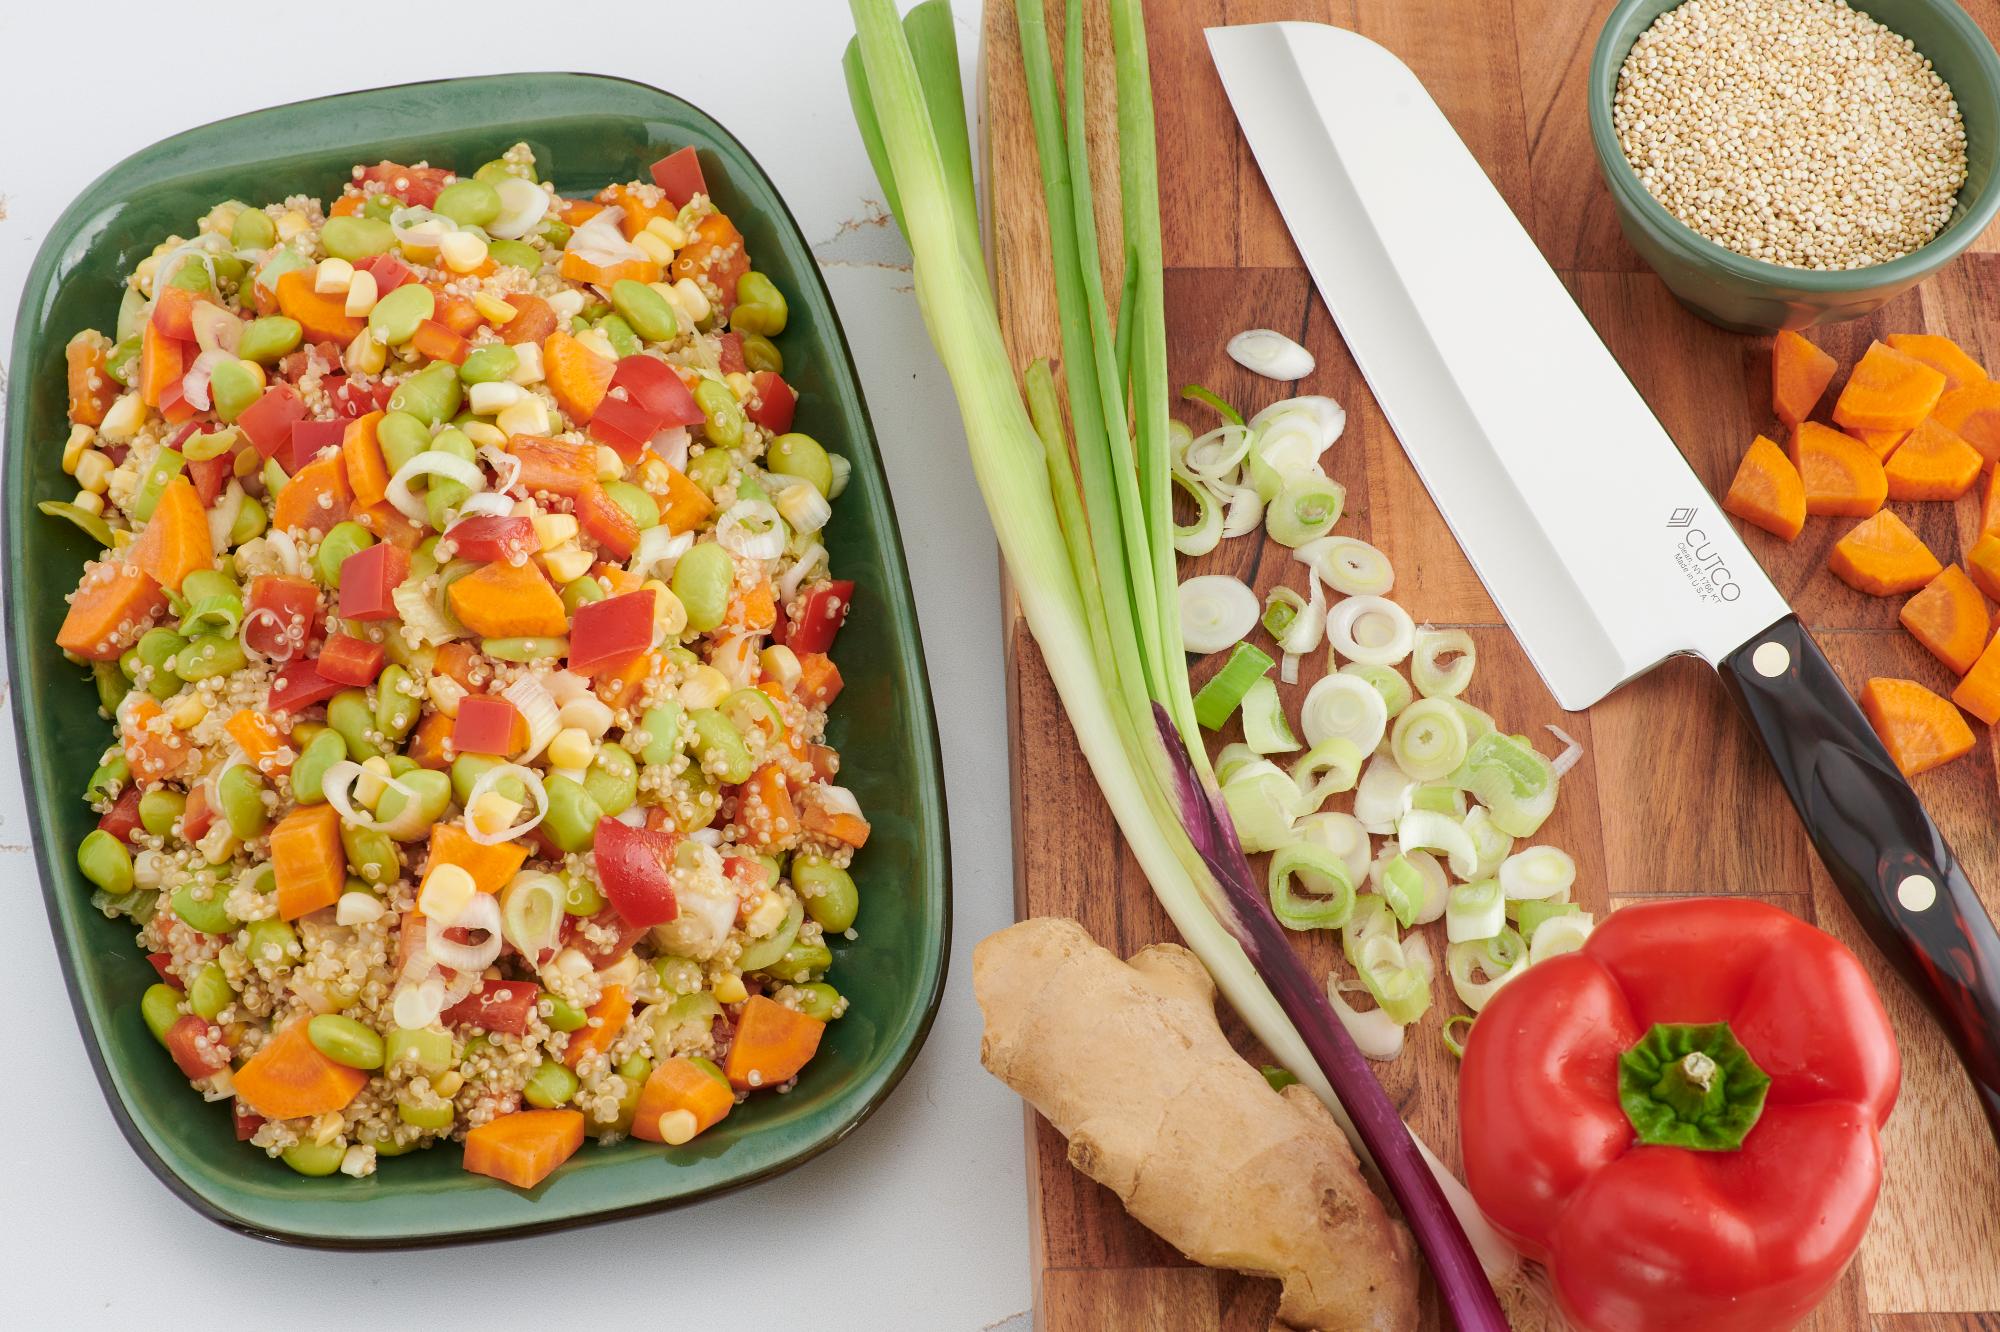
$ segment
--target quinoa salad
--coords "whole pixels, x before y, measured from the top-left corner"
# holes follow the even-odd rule
[[[90,670],[115,735],[83,794],[101,818],[76,851],[101,911],[130,920],[157,975],[138,1013],[203,1100],[230,1105],[238,1138],[303,1175],[370,1175],[385,1157],[458,1142],[466,1169],[528,1189],[593,1137],[684,1145],[752,1095],[787,1092],[848,1003],[825,978],[858,913],[850,862],[871,831],[824,731],[843,680],[830,654],[855,587],[832,577],[823,538],[848,463],[798,431],[779,345],[788,305],[711,198],[691,147],[586,200],[559,196],[523,144],[465,177],[429,164],[360,166],[331,200],[224,201],[135,266],[112,332],[81,331],[67,344],[70,432],[62,460],[78,491],[40,506],[96,539],[57,641]]]

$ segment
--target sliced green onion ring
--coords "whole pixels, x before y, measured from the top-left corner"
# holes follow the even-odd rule
[[[1193,699],[1196,721],[1207,730],[1219,730],[1235,711],[1252,685],[1266,674],[1274,664],[1270,656],[1252,644],[1238,643],[1221,669],[1204,684]]]
[[[1346,739],[1364,754],[1371,753],[1380,745],[1387,728],[1387,708],[1380,694],[1369,683],[1350,676],[1332,673],[1317,681],[1308,692],[1301,709],[1300,726],[1308,745],[1315,747],[1335,737]]]
[[[1445,1019],[1441,1031],[1441,1038],[1446,1048],[1454,1057],[1462,1059],[1465,1052],[1463,1040],[1455,1036],[1454,1028],[1462,1022],[1468,1035],[1476,1020],[1471,1014],[1453,1014]]]
[[[1489,812],[1482,806],[1474,806],[1461,818],[1461,825],[1473,843],[1479,859],[1474,871],[1473,878],[1488,878],[1497,875],[1501,865],[1513,851],[1514,839],[1493,825]]]
[[[1257,530],[1264,522],[1265,502],[1254,486],[1218,483],[1216,488],[1225,503],[1224,538],[1236,538]]]
[[[1520,935],[1512,929],[1503,929],[1494,937],[1476,941],[1452,943],[1447,950],[1447,969],[1458,997],[1474,1013],[1480,1012],[1495,992],[1527,967],[1527,948]]]
[[[1359,662],[1351,662],[1339,667],[1339,674],[1351,675],[1366,681],[1383,696],[1389,717],[1393,719],[1412,701],[1414,695],[1410,685],[1394,667],[1372,665]],[[1468,726],[1468,736],[1472,732]]]
[[[1360,883],[1369,872],[1371,843],[1368,833],[1350,814],[1329,811],[1308,814],[1297,821],[1294,831],[1298,837],[1324,847],[1342,859],[1353,882]],[[1331,891],[1316,885],[1310,870],[1301,869],[1300,878],[1313,892]]]
[[[1411,927],[1424,902],[1425,888],[1422,874],[1413,862],[1400,853],[1384,862],[1378,862],[1379,873],[1374,876],[1373,885],[1389,905],[1398,922],[1405,928]]]
[[[1329,586],[1344,596],[1383,596],[1393,588],[1395,570],[1386,555],[1373,545],[1352,537],[1328,535],[1295,548],[1294,557],[1312,566]]]
[[[1397,821],[1405,811],[1408,796],[1415,784],[1386,754],[1375,754],[1370,760],[1357,785],[1352,810],[1354,815],[1371,834],[1385,835],[1393,832]]]
[[[1515,926],[1524,938],[1531,940],[1542,924],[1559,916],[1577,913],[1579,909],[1575,903],[1544,900],[1509,901],[1507,907],[1510,918],[1515,922]]]
[[[1216,497],[1205,483],[1177,467],[1171,471],[1172,480],[1196,505],[1196,521],[1189,525],[1173,524],[1173,545],[1180,554],[1192,557],[1204,555],[1214,550],[1223,537],[1223,520],[1221,507]]]
[[[1342,929],[1342,951],[1349,964],[1359,968],[1366,949],[1378,938],[1398,939],[1397,926],[1392,910],[1381,896],[1371,893],[1357,895],[1349,919]]]
[[[1463,790],[1443,781],[1433,781],[1420,784],[1410,792],[1410,807],[1444,814],[1454,819],[1462,821],[1467,811],[1468,802]]]
[[[1253,441],[1251,432],[1239,423],[1223,425],[1193,438],[1187,446],[1180,464],[1191,474],[1208,483],[1221,482],[1234,476],[1249,454]]]
[[[1273,588],[1267,599],[1263,620],[1264,626],[1285,655],[1299,656],[1315,651],[1323,640],[1326,617],[1325,602],[1320,581],[1309,571],[1308,576],[1310,600],[1285,585]]]
[[[1462,629],[1438,630],[1426,627],[1418,631],[1412,653],[1410,673],[1416,688],[1425,698],[1455,697],[1463,693],[1473,677],[1477,659],[1476,645],[1468,632]]]
[[[1287,928],[1297,931],[1345,926],[1353,913],[1356,897],[1343,860],[1321,846],[1305,842],[1293,842],[1276,850],[1269,867],[1269,892],[1273,912]],[[1322,896],[1301,896],[1293,891],[1293,876],[1301,869],[1310,869],[1321,881],[1332,885],[1332,891]]]
[[[1212,574],[1189,578],[1179,585],[1179,600],[1183,646],[1190,653],[1205,655],[1223,650],[1246,637],[1255,627],[1261,608],[1255,593],[1241,580],[1230,575]]]
[[[1253,681],[1241,700],[1242,721],[1245,743],[1260,755],[1296,751],[1300,746],[1286,720],[1276,683],[1267,677],[1261,676]]]
[[[241,598],[231,595],[217,594],[203,597],[189,607],[179,622],[178,632],[186,638],[198,634],[212,634],[235,638],[245,612]]]
[[[1568,901],[1577,875],[1577,868],[1573,857],[1555,846],[1543,845],[1526,848],[1507,857],[1498,868],[1498,880],[1508,900],[1545,900]]]
[[[1521,739],[1495,731],[1472,740],[1464,765],[1452,779],[1488,809],[1496,827],[1516,838],[1533,836],[1554,808],[1560,784],[1548,760]]]
[[[1298,791],[1290,776],[1270,760],[1257,758],[1237,766],[1222,784],[1222,793],[1243,850],[1249,853],[1273,851],[1293,841],[1292,822],[1300,812]]]
[[[1226,744],[1217,755],[1214,762],[1214,771],[1218,785],[1224,785],[1247,764],[1261,760],[1259,756],[1245,744],[1239,741]]]
[[[1302,807],[1317,812],[1329,797],[1355,789],[1366,755],[1351,740],[1340,736],[1332,736],[1312,746],[1293,766],[1292,775],[1302,794]]]
[[[1461,880],[1470,878],[1477,865],[1477,854],[1469,836],[1458,821],[1449,815],[1427,810],[1412,809],[1399,816],[1396,829],[1397,840],[1404,849],[1440,851],[1447,857],[1452,874]]]
[[[1329,1002],[1358,1049],[1368,1059],[1378,1062],[1391,1062],[1400,1055],[1404,1046],[1405,1028],[1380,1007],[1363,1012],[1354,1009],[1346,1002],[1339,985],[1329,976],[1327,991]]]
[[[1296,548],[1327,535],[1338,521],[1343,511],[1346,492],[1341,484],[1316,472],[1286,477],[1282,489],[1267,509],[1266,528],[1272,538],[1285,546]]]
[[[1450,889],[1445,914],[1448,940],[1453,943],[1477,941],[1494,937],[1506,928],[1503,896],[1499,884],[1493,879],[1455,885]]]
[[[1203,386],[1196,384],[1192,384],[1183,388],[1182,397],[1186,400],[1200,402],[1210,407],[1227,422],[1238,427],[1245,426],[1245,420],[1239,411],[1217,394]]]
[[[1409,655],[1415,641],[1415,626],[1408,613],[1395,603],[1381,596],[1348,596],[1329,611],[1327,632],[1330,649],[1340,657],[1383,667],[1396,665]]]
[[[97,542],[100,548],[109,548],[113,542],[112,530],[103,518],[75,504],[63,501],[41,501],[37,507],[44,515],[65,518]]]
[[[1446,700],[1426,697],[1410,704],[1397,718],[1391,736],[1391,752],[1400,768],[1409,776],[1421,782],[1439,781],[1458,770],[1467,755],[1468,743],[1463,722],[1455,708]]]
[[[1594,917],[1589,913],[1575,912],[1562,914],[1545,919],[1529,938],[1529,959],[1531,966],[1549,958],[1581,949],[1594,928]]]

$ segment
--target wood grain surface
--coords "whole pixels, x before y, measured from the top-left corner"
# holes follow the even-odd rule
[[[1299,338],[1319,366],[1295,391],[1330,394],[1348,408],[1348,429],[1325,463],[1349,493],[1339,530],[1379,544],[1397,564],[1397,597],[1419,621],[1470,628],[1480,653],[1470,699],[1518,732],[1558,723],[1586,747],[1542,836],[1577,857],[1580,902],[1598,912],[1647,896],[1738,892],[1776,903],[1839,935],[1869,961],[1900,1033],[1906,1081],[1887,1138],[1888,1177],[1860,1259],[1806,1326],[1818,1332],[2000,1329],[2000,1162],[1958,1065],[1914,998],[1874,956],[1812,851],[1769,765],[1702,662],[1674,660],[1583,714],[1563,714],[1526,661],[1408,464],[1316,295],[1233,120],[1201,37],[1203,27],[1291,18],[1336,23],[1382,42],[1416,70],[1706,484],[1719,495],[1754,432],[1771,429],[1766,343],[1714,329],[1681,309],[1623,241],[1591,152],[1583,102],[1584,71],[1609,0],[1165,0],[1150,6],[1149,39],[1158,116],[1170,367],[1174,383],[1201,382],[1248,409],[1287,393],[1238,369],[1222,352],[1228,336],[1263,325]],[[1195,1267],[1127,1218],[1113,1197],[1068,1167],[1058,1134],[1027,1112],[1037,1322],[1048,1332],[1255,1332],[1269,1325],[1276,1285]],[[1031,637],[1017,618],[1009,634],[1019,913],[1071,915],[1121,954],[1173,934],[1094,787]],[[995,274],[1003,320],[1017,363],[1059,352],[1039,187],[1010,0],[989,0],[984,37],[985,137]],[[1896,626],[1899,601],[1856,594],[1825,570],[1842,521],[1816,518],[1792,546],[1751,529],[1745,539],[1852,686],[1874,673],[1908,676],[1948,693],[1946,671]],[[1885,331],[1949,333],[1990,366],[2000,366],[2000,238],[1990,231],[1968,256],[1872,318],[1813,333],[1844,365]],[[1975,753],[1916,782],[1991,907],[2000,908],[2000,849],[1993,737],[1983,727]],[[1400,1059],[1377,1070],[1409,1121],[1447,1161],[1458,1161],[1453,1065],[1436,1029],[1457,1004],[1441,977],[1436,1002]],[[1301,574],[1283,549],[1250,537],[1226,542],[1194,571],[1235,573],[1263,592]],[[1976,532],[1976,500],[1894,506],[1944,560]],[[1087,100],[1101,156],[1116,152],[1108,105],[1111,61],[1093,57]],[[1099,184],[1101,223],[1116,234],[1115,175]],[[1338,943],[1300,935],[1301,950],[1330,967]],[[2000,0],[1968,6],[1989,33],[2000,32]],[[1050,0],[1053,44],[1060,50],[1061,0]],[[1293,712],[1316,670],[1284,693]],[[1091,50],[1109,46],[1100,6]],[[1176,406],[1198,432],[1208,421]]]

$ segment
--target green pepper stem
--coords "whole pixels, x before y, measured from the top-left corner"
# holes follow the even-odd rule
[[[1620,1101],[1642,1144],[1709,1150],[1736,1150],[1759,1119],[1770,1081],[1725,1024],[1657,1024],[1620,1057]]]

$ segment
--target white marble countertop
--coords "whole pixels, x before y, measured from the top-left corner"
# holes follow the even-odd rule
[[[568,1233],[462,1249],[353,1256],[287,1249],[237,1236],[195,1216],[155,1181],[118,1135],[78,1042],[38,892],[7,717],[0,728],[0,937],[15,941],[0,975],[0,1005],[16,1035],[0,1109],[0,1199],[9,1239],[0,1249],[6,1325],[25,1328],[206,1327],[251,1313],[286,1329],[459,1322],[502,1327],[563,1315],[561,1301],[626,1323],[655,1299],[656,1327],[802,1325],[820,1332],[1026,1332],[1029,1286],[1020,1104],[977,1067],[978,1021],[968,988],[970,946],[1011,918],[1011,855],[996,557],[947,384],[921,327],[901,238],[883,221],[877,188],[851,124],[838,62],[850,29],[846,6],[830,0],[433,5],[417,11],[424,38],[399,51],[388,23],[329,27],[336,5],[190,7],[100,1],[0,8],[0,350],[11,341],[18,290],[50,223],[98,172],[149,142],[212,119],[300,98],[411,80],[527,69],[581,70],[634,77],[684,95],[733,129],[774,178],[816,249],[851,340],[891,477],[913,573],[942,729],[953,833],[956,914],[948,994],[923,1054],[881,1111],[836,1150],[775,1181],[685,1210]],[[956,0],[967,78],[976,67],[979,0]],[[674,1276],[738,1275],[688,1303]]]

